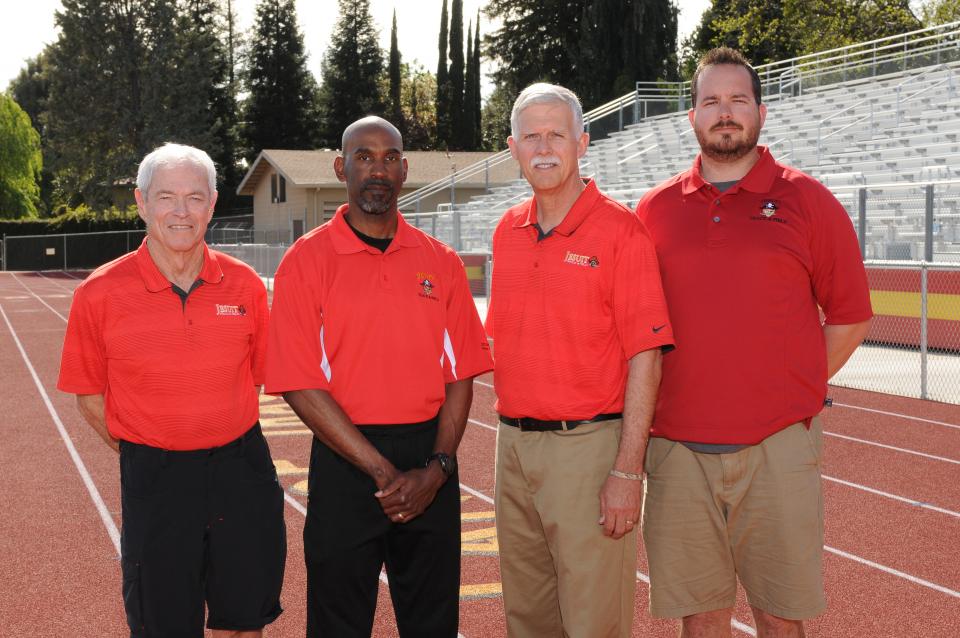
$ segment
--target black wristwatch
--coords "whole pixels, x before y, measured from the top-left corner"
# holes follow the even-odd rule
[[[442,471],[446,477],[452,476],[456,469],[456,458],[448,455],[442,452],[437,452],[430,455],[425,462],[424,467],[429,466],[430,462],[434,460],[438,461]]]

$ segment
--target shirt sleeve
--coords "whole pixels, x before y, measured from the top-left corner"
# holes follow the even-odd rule
[[[311,273],[312,281],[308,282],[304,276],[303,256],[295,245],[296,252],[288,252],[274,277],[274,295],[270,318],[266,362],[265,391],[270,394],[279,394],[289,391],[309,389],[330,390],[331,370],[323,342],[323,308],[316,281],[321,273]]]
[[[253,338],[251,359],[252,373],[255,385],[263,385],[265,380],[265,365],[269,325],[268,326],[269,314],[266,290],[258,276],[253,286],[253,292],[254,334]]]
[[[626,232],[620,245],[614,270],[613,292],[614,316],[624,355],[628,360],[640,352],[658,347],[669,347],[675,344],[662,286],[658,261],[653,243],[642,223],[635,217],[631,216],[632,232]]]
[[[451,253],[449,257],[448,279],[451,283],[451,290],[447,300],[446,323],[444,334],[444,379],[446,383],[469,378],[492,370],[493,366],[486,334],[482,325],[471,293],[463,264],[458,255]]]
[[[819,186],[814,204],[811,243],[812,265],[812,282],[815,297],[825,316],[827,324],[840,325],[859,323],[873,317],[867,279],[853,225],[845,209],[825,187]]]
[[[105,394],[107,383],[107,371],[105,346],[102,335],[103,330],[102,317],[96,310],[90,299],[91,294],[87,287],[82,285],[75,290],[70,310],[61,358],[60,372],[57,387],[62,391],[75,394]]]

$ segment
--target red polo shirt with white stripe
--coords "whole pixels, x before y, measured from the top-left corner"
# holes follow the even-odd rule
[[[138,250],[96,269],[75,291],[64,342],[58,388],[77,395],[104,395],[106,421],[111,437],[168,450],[193,450],[220,446],[237,438],[252,426],[259,418],[258,387],[262,382],[268,318],[266,291],[260,278],[249,266],[227,255],[204,248],[203,265],[198,278],[203,281],[183,302],[152,260],[145,240]]]
[[[641,351],[673,344],[673,334],[663,296],[655,251],[646,231],[629,209],[602,194],[591,179],[561,223],[539,242],[535,197],[506,211],[494,232],[492,296],[486,322],[487,331],[494,341],[496,408],[501,415],[549,420],[580,420],[622,411],[629,359]]]
[[[265,388],[273,394],[306,389],[326,390],[355,424],[362,425],[415,423],[434,418],[445,399],[445,384],[472,377],[492,369],[489,347],[473,302],[462,261],[451,248],[408,224],[399,214],[396,234],[384,253],[358,239],[344,217],[349,206],[341,206],[333,219],[302,237],[288,250],[275,276]]]
[[[853,226],[847,212],[826,187],[802,172],[776,162],[766,147],[758,147],[759,160],[737,184],[722,193],[703,180],[699,155],[692,168],[646,193],[636,210],[656,244],[667,299],[679,348],[663,361],[663,377],[651,434],[673,440],[720,444],[754,444],[789,425],[820,413],[827,390],[827,358],[818,305],[823,310],[827,324],[856,324],[872,317],[867,280]]]

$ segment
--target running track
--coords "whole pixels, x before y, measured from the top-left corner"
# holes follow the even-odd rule
[[[117,459],[75,412],[73,398],[55,390],[61,345],[72,292],[84,273],[4,273],[0,273],[0,376],[4,388],[0,415],[4,436],[0,451],[4,488],[0,492],[0,637],[124,636],[118,557],[119,485]],[[808,626],[810,637],[956,637],[960,632],[960,407],[857,391],[833,388],[834,407],[825,413],[824,489],[826,516],[825,571],[829,610]],[[463,571],[461,633],[465,638],[495,638],[504,635],[492,501],[495,436],[492,379],[489,374],[476,380],[474,405],[460,451],[463,510]],[[303,636],[305,587],[301,537],[306,501],[304,493],[310,434],[280,399],[262,397],[262,420],[287,496],[289,551],[283,601],[286,612],[268,629],[267,637]],[[672,623],[652,620],[646,610],[646,559],[640,547],[634,636],[676,636]],[[374,636],[396,636],[386,584],[382,585]],[[734,636],[756,635],[742,593],[735,613]]]

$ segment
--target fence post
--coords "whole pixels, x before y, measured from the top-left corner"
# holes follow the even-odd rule
[[[623,103],[621,102],[618,107],[618,131],[623,131]]]
[[[484,159],[485,173],[485,192],[489,193],[490,187],[489,185],[490,181],[490,176],[489,159]]]
[[[925,261],[921,263],[921,283],[920,336],[920,343],[921,387],[920,398],[925,400],[928,399],[928,319],[928,262]]]
[[[866,234],[867,230],[866,217],[866,213],[867,191],[865,187],[858,190],[858,232],[861,255],[862,259],[866,260]]]
[[[7,240],[5,232],[3,235],[3,248],[2,255],[0,255],[0,258],[2,258],[2,270],[5,271],[7,270],[6,263],[7,265]]]
[[[927,184],[925,187],[925,224],[924,260],[927,262],[933,262],[933,231],[934,209],[934,184]]]
[[[64,271],[68,270],[67,269],[67,234],[63,234],[63,257]]]
[[[452,220],[452,225],[454,249],[458,252],[462,251],[461,221],[461,212],[455,208],[451,208]]]

